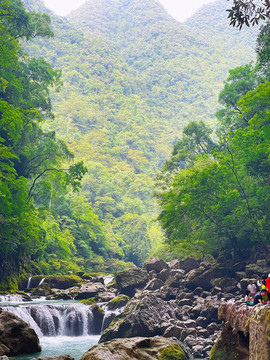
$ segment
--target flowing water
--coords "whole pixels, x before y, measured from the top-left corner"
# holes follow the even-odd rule
[[[100,329],[104,330],[115,316],[120,310],[113,312],[107,310],[105,304],[100,304],[104,309],[105,313],[101,324],[96,324],[91,307],[75,301],[48,301],[41,299],[29,302],[21,302],[21,298],[17,297],[0,297],[0,305],[5,310],[13,313],[28,323],[36,332],[39,337],[42,348],[42,352],[37,354],[26,355],[11,357],[11,359],[18,360],[23,360],[34,359],[38,356],[47,356],[64,354],[68,354],[72,356],[77,360],[81,357],[83,353],[97,343],[100,337]]]

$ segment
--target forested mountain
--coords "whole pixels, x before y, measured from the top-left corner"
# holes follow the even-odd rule
[[[88,170],[82,181],[82,188],[79,193],[74,192],[78,187],[75,178],[77,167],[66,179],[76,188],[66,187],[65,180],[56,172],[45,172],[40,178],[37,170],[25,178],[31,197],[30,205],[35,207],[36,225],[40,230],[34,238],[41,244],[26,256],[34,264],[40,263],[34,271],[46,273],[85,270],[106,270],[115,271],[130,262],[140,265],[155,246],[162,241],[163,235],[157,224],[153,221],[157,215],[157,206],[152,197],[153,189],[153,177],[170,153],[172,146],[181,135],[183,128],[191,121],[203,120],[212,126],[216,124],[215,113],[218,108],[217,99],[228,69],[250,61],[254,56],[254,42],[256,30],[251,29],[240,33],[226,24],[223,2],[218,2],[205,7],[184,24],[179,23],[169,16],[159,2],[152,0],[145,1],[141,0],[120,1],[90,0],[66,19],[57,16],[47,10],[40,0],[24,0],[27,10],[50,14],[54,38],[36,38],[32,41],[20,41],[25,51],[35,58],[43,57],[56,72],[58,89],[60,85],[58,69],[62,71],[60,92],[52,90],[48,110],[52,104],[54,116],[45,113],[40,130],[46,134],[56,134],[59,143],[64,147],[64,142],[69,145],[61,167],[68,168],[76,160],[84,173],[83,161]],[[7,254],[16,253],[16,248],[7,247]],[[28,149],[27,156],[32,157]]]
[[[51,122],[48,129],[57,129],[57,133],[66,141],[79,160],[84,160],[89,172],[84,178],[82,195],[91,202],[94,211],[104,223],[113,256],[140,264],[150,251],[151,246],[161,242],[162,235],[154,220],[158,211],[152,197],[152,178],[171,152],[171,147],[181,135],[181,131],[191,120],[203,121],[215,127],[215,112],[218,107],[217,98],[228,69],[251,60],[254,56],[256,29],[241,32],[228,26],[224,3],[220,1],[203,8],[202,15],[196,14],[185,24],[180,24],[169,15],[158,1],[114,1],[90,0],[66,19],[52,15],[52,28],[56,36],[48,42],[40,40],[26,49],[36,57],[40,54],[55,67],[62,70],[63,89],[52,97],[56,120]]]

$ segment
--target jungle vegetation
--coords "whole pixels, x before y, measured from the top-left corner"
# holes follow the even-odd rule
[[[223,1],[204,7],[183,25],[171,18],[157,1],[124,1],[92,0],[66,18],[59,17],[52,13],[38,0],[0,0],[0,201],[0,287],[16,287],[17,274],[65,274],[69,272],[117,271],[134,264],[140,266],[149,255],[156,252],[168,259],[176,253],[180,257],[185,251],[197,254],[213,253],[227,246],[238,249],[250,242],[257,242],[262,246],[267,240],[267,222],[262,211],[267,200],[266,188],[259,190],[267,176],[267,146],[263,141],[259,147],[263,157],[252,163],[257,150],[251,146],[250,134],[245,135],[250,148],[250,162],[238,169],[238,163],[245,146],[232,139],[241,131],[262,133],[262,129],[253,120],[254,109],[248,107],[253,100],[244,100],[249,91],[256,91],[257,86],[266,86],[268,62],[266,44],[267,30],[262,31],[257,44],[259,59],[257,64],[238,67],[253,58],[257,29],[242,29],[241,34],[228,26]],[[173,216],[172,192],[179,193],[183,180],[187,185],[184,195],[195,185],[188,182],[190,177],[199,189],[196,201],[206,201],[200,182],[194,174],[204,169],[209,188],[214,192],[210,179],[218,186],[218,180],[225,178],[224,190],[229,196],[206,215],[217,214],[218,231],[210,220],[196,214],[189,218],[177,207]],[[159,209],[152,192],[155,176],[161,209],[160,220],[169,245],[163,245],[165,235],[156,220]],[[231,72],[220,97],[221,106],[217,100],[228,70],[236,66]],[[248,213],[245,229],[240,229],[236,219],[243,220]],[[230,201],[237,206],[236,213],[231,213],[229,207]],[[264,92],[266,109],[267,87],[260,89],[260,98]],[[253,174],[256,168],[261,172],[260,179]],[[199,212],[201,208],[190,200],[190,204]],[[224,166],[221,174],[216,168]],[[176,220],[171,225],[170,215]],[[246,184],[246,179],[251,182],[250,188]]]

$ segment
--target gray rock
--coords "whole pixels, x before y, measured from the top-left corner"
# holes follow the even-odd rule
[[[163,260],[159,258],[152,258],[150,259],[144,263],[143,268],[147,270],[148,272],[152,270],[155,270],[158,274],[161,270],[165,269],[167,269],[169,268],[167,263]]]
[[[180,260],[175,259],[175,260],[170,261],[168,264],[169,268],[172,269],[180,269]]]
[[[33,353],[42,351],[39,344],[39,340],[37,335],[33,329],[25,322],[21,319],[15,315],[6,311],[2,311],[0,314],[0,344],[5,344],[6,348],[8,348],[8,351],[1,355],[15,355]],[[2,346],[2,350],[4,349]]]
[[[163,335],[165,337],[174,337],[178,339],[179,339],[182,331],[182,328],[177,326],[173,326],[173,325],[169,327],[168,327],[165,331]]]
[[[200,264],[199,263],[196,259],[187,257],[185,260],[180,261],[180,269],[182,269],[187,273],[191,270],[199,268]]]
[[[135,337],[127,339],[115,339],[104,343],[98,344],[94,346],[83,355],[80,360],[126,360],[133,359],[154,360],[158,360],[161,356],[162,350],[168,347],[172,346],[178,349],[179,352],[183,352],[183,351],[179,344],[171,339],[158,336],[150,338],[140,337]]]
[[[165,283],[161,280],[157,278],[153,278],[155,279],[150,280],[147,284],[145,288],[145,290],[156,290],[161,288],[164,284]]]
[[[208,331],[205,329],[201,329],[197,331],[197,335],[201,337],[207,338],[209,335]]]
[[[199,316],[196,320],[196,326],[202,326],[200,327],[205,328],[207,326],[208,322],[206,318],[201,316]]]
[[[245,270],[246,262],[244,261],[239,261],[241,262],[234,263],[232,266],[232,270],[236,272],[243,271]]]
[[[1,343],[0,346],[0,356],[4,355],[8,355],[10,353],[10,349],[4,344]]]
[[[190,305],[188,306],[192,305],[192,300],[187,298],[185,298],[178,301],[178,306],[181,306],[179,307],[186,305]]]
[[[196,326],[196,321],[191,319],[189,320],[184,322],[185,327],[190,328],[195,328]]]
[[[105,286],[101,283],[99,282],[96,282],[92,283],[87,283],[82,285],[77,296],[74,298],[80,300],[82,299],[85,299],[97,296],[100,292],[105,292],[106,290]]]
[[[138,288],[142,287],[147,283],[148,279],[148,274],[146,270],[135,267],[125,271],[119,272],[116,276],[116,286],[119,291],[124,294],[129,296],[133,296],[135,292],[135,289]]]
[[[108,308],[108,310],[112,311],[120,308],[126,305],[129,300],[129,297],[125,295],[118,295],[120,296],[116,297],[110,301],[109,301],[107,306]]]
[[[192,347],[197,345],[197,343],[198,343],[196,338],[195,337],[196,335],[189,335],[185,337],[182,341],[184,341],[184,342],[188,347],[192,348]],[[195,333],[196,334],[196,330],[194,329],[193,329]],[[191,330],[190,328],[189,330]]]
[[[176,310],[174,305],[167,301],[162,300],[153,294],[147,294],[137,299],[131,299],[125,307],[124,311],[115,319],[103,333],[100,339],[100,342],[104,342],[116,338],[126,338],[140,336],[150,336],[163,335],[160,326],[161,322],[170,322],[170,320],[176,321]]]
[[[0,360],[9,360],[8,356],[4,355],[2,356],[0,356]]]
[[[169,278],[170,274],[170,270],[168,269],[162,269],[157,275],[158,279],[162,280],[164,282]]]

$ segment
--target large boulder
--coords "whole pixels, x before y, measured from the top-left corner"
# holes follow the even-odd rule
[[[143,267],[149,272],[152,270],[155,270],[158,274],[161,270],[165,269],[168,269],[169,267],[167,263],[163,260],[159,258],[152,258],[145,262]]]
[[[218,267],[213,267],[201,273],[199,271],[200,268],[190,271],[187,275],[187,281],[186,285],[190,290],[194,290],[195,288],[199,286],[205,290],[209,290],[208,291],[212,289],[212,285],[213,279],[220,278],[226,278],[224,277],[232,278],[235,274],[233,270],[228,268]]]
[[[136,288],[140,288],[142,287],[147,283],[148,279],[148,274],[146,270],[135,267],[125,271],[119,272],[116,276],[115,281],[116,279],[116,286],[119,291],[124,294],[130,297],[134,295]]]
[[[16,355],[23,354],[40,352],[41,350],[38,337],[34,330],[25,322],[21,319],[15,315],[6,311],[2,311],[0,314],[0,345],[2,350],[6,348],[6,352],[1,355]]]
[[[101,283],[99,282],[95,282],[93,283],[87,283],[82,285],[79,291],[79,292],[75,298],[77,300],[86,299],[97,296],[99,292],[105,292],[106,290],[105,286]]]
[[[117,316],[109,326],[103,333],[99,342],[103,342],[111,340],[115,338],[127,338],[139,336],[150,336],[163,335],[164,331],[171,325],[171,322],[176,321],[177,317],[175,306],[169,302],[163,300],[152,294],[146,294],[137,299],[134,298],[129,301],[125,307],[124,311],[118,316]],[[159,325],[163,322],[168,324],[163,328]]]
[[[186,273],[190,271],[190,270],[197,269],[200,265],[198,261],[196,259],[188,257],[184,260],[180,261],[179,265],[180,267],[180,269],[184,270]]]
[[[44,279],[44,283],[48,283],[51,288],[63,289],[67,289],[72,287],[81,285],[82,279],[79,277],[75,275],[58,275],[56,276],[49,276]]]
[[[186,360],[187,358],[183,350],[179,344],[173,340],[158,336],[153,338],[135,337],[128,339],[116,339],[100,344],[95,345],[82,356],[80,360],[124,360],[137,359],[150,360],[161,359],[182,360]]]

